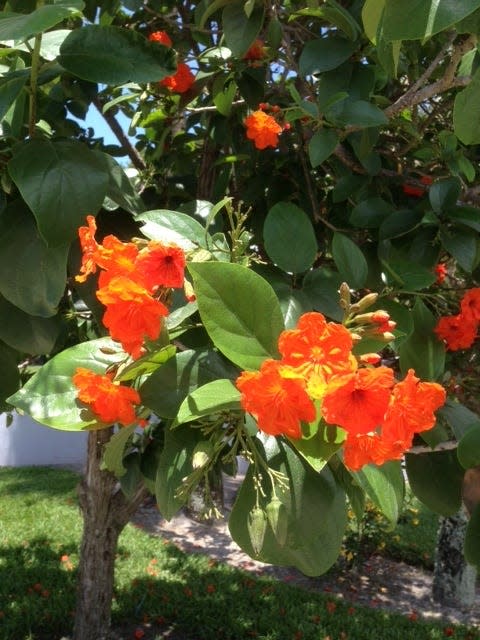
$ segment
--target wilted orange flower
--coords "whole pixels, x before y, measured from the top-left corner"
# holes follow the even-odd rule
[[[107,308],[103,318],[103,322],[113,339],[121,343],[124,350],[135,358],[141,356],[143,341],[147,337],[153,340],[158,338],[161,328],[161,318],[168,315],[167,307],[152,297],[146,289],[129,278],[124,276],[114,276],[107,285],[97,291],[97,297]]]
[[[387,367],[381,366],[377,368],[367,368],[359,369],[353,374],[342,375],[334,377],[329,383],[322,402],[322,413],[326,423],[338,425],[353,434],[365,434],[374,430],[382,422],[390,400],[390,395],[394,382],[393,371]]]
[[[278,144],[278,135],[282,132],[282,128],[274,118],[258,109],[248,116],[244,122],[247,129],[246,135],[248,139],[253,140],[256,148],[262,150],[268,147],[275,148]]]
[[[474,288],[467,291],[464,295],[461,301],[460,306],[461,310],[461,314],[470,319],[480,322],[480,288]]]
[[[260,371],[256,372],[243,371],[235,383],[242,394],[241,403],[244,410],[251,413],[256,417],[259,429],[270,435],[286,435],[293,438],[300,438],[302,434],[300,421],[312,422],[316,416],[316,408],[306,392],[302,381],[296,378],[285,377],[285,367],[278,361],[267,359],[262,365]]]
[[[82,226],[78,229],[80,244],[82,251],[82,261],[80,269],[80,274],[75,277],[76,281],[84,283],[89,275],[96,272],[97,266],[97,257],[99,250],[99,245],[94,237],[97,229],[95,217],[91,215],[87,215],[87,226]]]
[[[252,61],[264,59],[266,55],[266,49],[264,43],[261,39],[256,39],[250,47],[243,57],[244,60],[248,60]]]
[[[151,33],[148,37],[148,41],[157,42],[167,47],[172,47],[173,43],[169,35],[164,31],[160,30]]]
[[[110,376],[96,374],[87,368],[77,368],[72,380],[78,391],[77,396],[80,401],[88,405],[101,421],[107,424],[119,423],[127,426],[137,421],[134,407],[142,402],[137,390],[113,382]]]
[[[165,287],[182,288],[184,281],[185,255],[183,251],[180,247],[173,245],[164,245],[158,242],[152,241],[139,254],[135,264],[135,268],[138,275],[146,288],[150,291],[154,291],[160,286]]]
[[[478,323],[470,316],[468,316],[461,313],[457,315],[441,317],[438,321],[434,331],[439,338],[445,341],[447,350],[454,351],[469,348],[476,339]]]
[[[159,84],[174,93],[182,94],[188,91],[194,83],[195,78],[190,68],[186,63],[180,62],[178,64],[176,73],[161,80]]]

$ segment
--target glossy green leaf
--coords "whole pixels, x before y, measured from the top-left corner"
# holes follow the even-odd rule
[[[456,205],[461,191],[461,181],[455,177],[450,177],[437,180],[429,187],[429,198],[432,208],[436,213],[440,213]]]
[[[106,192],[106,196],[118,205],[127,211],[135,215],[143,212],[145,207],[140,197],[135,190],[129,178],[121,166],[113,157],[106,153],[98,151],[93,152],[99,160],[105,163],[105,170],[108,175],[108,184]]]
[[[312,308],[322,313],[332,320],[341,321],[343,317],[343,311],[339,304],[339,288],[344,279],[339,273],[323,267],[308,271],[303,281],[303,292],[307,295],[310,300]]]
[[[233,101],[237,91],[237,84],[230,75],[226,77],[219,75],[214,80],[212,88],[213,101],[219,113],[224,116],[229,116],[231,111]]]
[[[265,249],[272,261],[279,267],[289,273],[301,273],[306,271],[313,265],[317,252],[317,242],[312,223],[305,212],[294,204],[287,202],[278,202],[270,209],[264,222],[263,233]]]
[[[464,546],[464,552],[465,560],[470,564],[474,565],[479,572],[480,568],[480,504],[477,504],[474,509],[469,519],[466,530]]]
[[[331,425],[320,424],[318,429],[315,429],[312,435],[306,436],[306,432],[308,428],[304,426],[302,439],[289,439],[293,448],[297,450],[313,469],[319,472],[324,468],[328,461],[343,445],[345,438],[345,432],[341,429]]]
[[[233,55],[241,58],[247,51],[258,35],[263,25],[264,19],[264,4],[257,4],[248,17],[244,9],[245,0],[232,0],[224,8],[222,14],[222,20],[226,45],[232,51]]]
[[[350,125],[358,127],[376,127],[384,125],[388,123],[388,119],[382,110],[373,103],[363,100],[346,100],[343,104],[342,110],[334,115],[334,121],[343,125]]]
[[[309,141],[308,150],[311,165],[314,168],[322,164],[326,160],[328,159],[335,149],[339,142],[339,138],[335,130],[323,128],[315,133]]]
[[[0,296],[0,339],[10,346],[21,352],[31,355],[41,355],[50,353],[60,332],[61,326],[60,320],[56,317],[50,318],[45,318],[28,314],[12,304],[2,296]]]
[[[104,163],[100,161],[95,153],[89,150],[87,146],[75,140],[34,138],[22,144],[8,164],[9,173],[23,197],[35,216],[40,233],[50,247],[68,244],[77,237],[78,227],[84,224],[87,214],[96,214],[101,207],[108,188],[109,176]]]
[[[440,233],[440,239],[443,247],[458,263],[461,268],[470,274],[477,265],[478,237],[477,233],[473,231],[469,232],[454,228],[455,229],[443,230]]]
[[[467,145],[479,144],[480,140],[480,70],[477,70],[472,79],[466,87],[456,95],[454,103],[453,116],[453,125],[455,134],[461,142]]]
[[[2,275],[0,279],[0,293],[11,303],[27,314],[34,316],[47,317],[55,315],[60,300],[64,293],[65,287],[68,246],[49,248],[40,236],[33,218],[24,205],[17,202],[9,208],[0,225],[0,271]]]
[[[265,456],[270,467],[284,473],[288,479],[289,490],[277,494],[285,509],[287,520],[287,533],[284,545],[280,544],[270,526],[268,526],[260,549],[256,554],[249,537],[247,516],[256,504],[256,497],[254,473],[251,464],[239,491],[229,519],[229,528],[233,539],[246,553],[260,561],[279,565],[294,566],[307,575],[312,576],[323,574],[336,561],[340,549],[346,523],[346,512],[345,493],[336,482],[327,466],[318,474],[285,443],[279,442],[274,438],[264,438]],[[271,487],[266,483],[265,490],[266,495],[260,494],[259,499],[261,508],[265,510],[271,499]]]
[[[393,205],[379,197],[371,197],[361,201],[354,207],[350,216],[350,223],[355,226],[361,228],[378,228],[383,221],[396,210]]]
[[[478,419],[466,432],[460,440],[457,449],[457,456],[460,463],[464,469],[480,466],[480,422]]]
[[[287,285],[283,286],[275,286],[275,283],[272,283],[278,298],[284,319],[285,328],[288,329],[295,328],[301,315],[306,312],[312,310],[312,305],[309,298],[302,290],[294,289]]]
[[[434,283],[436,278],[431,268],[427,268],[411,260],[395,258],[381,261],[386,279],[390,286],[394,287],[399,290],[414,291],[420,290],[428,287]]]
[[[0,13],[0,40],[23,40],[29,37],[46,31],[63,20],[80,12],[84,7],[84,2],[81,0],[64,0],[54,4],[44,5],[27,14],[14,14],[10,12],[4,14]]]
[[[309,75],[322,73],[336,68],[349,59],[358,46],[350,40],[345,39],[339,36],[328,36],[330,37],[319,38],[308,41],[304,47],[300,56],[299,65],[300,74],[304,77]]]
[[[132,498],[138,490],[143,479],[141,469],[141,455],[139,451],[133,451],[127,454],[123,460],[125,471],[118,480],[122,491],[127,498]]]
[[[151,374],[170,359],[173,358],[176,352],[176,348],[172,343],[158,350],[144,356],[119,368],[115,378],[116,381],[127,381],[132,380]]]
[[[457,459],[456,451],[436,451],[431,453],[413,454],[406,454],[406,468],[409,484],[415,496],[430,509],[444,516],[454,515],[460,508],[462,502],[461,491],[464,471]]]
[[[201,247],[207,249],[212,246],[210,238],[205,229],[199,222],[189,215],[175,211],[165,210],[161,209],[148,211],[138,215],[136,219],[142,224],[142,232],[148,239],[164,242],[170,242],[178,244],[186,249],[192,249],[196,247]]]
[[[204,326],[215,346],[234,363],[244,369],[259,369],[264,359],[278,356],[277,339],[284,326],[282,313],[276,296],[272,288],[265,280],[249,269],[238,264],[205,262],[207,263],[191,263],[188,268],[192,277],[199,310]]]
[[[192,391],[185,399],[179,408],[175,422],[175,426],[196,420],[199,418],[217,413],[234,409],[240,410],[240,392],[232,381],[228,379],[221,379],[212,381],[201,387]]]
[[[391,461],[379,466],[371,465],[367,465],[357,472],[352,472],[353,477],[363,489],[371,500],[381,511],[394,527],[401,512],[404,498],[404,480],[401,468],[400,462],[395,461]]]
[[[458,225],[463,225],[473,229],[478,232],[480,232],[480,217],[478,208],[469,206],[456,206],[454,208],[444,212],[449,219],[450,220]]]
[[[430,38],[431,36],[452,26],[470,14],[480,6],[480,0],[386,0],[383,21],[384,36],[386,40],[422,40]]]
[[[371,42],[376,43],[378,29],[382,19],[386,0],[365,0],[362,10],[362,19],[365,33]]]
[[[29,76],[29,72],[27,71],[19,77],[16,73],[13,77],[8,74],[0,78],[0,120],[3,120],[13,102],[14,102],[23,89]]]
[[[411,232],[421,224],[423,216],[423,212],[408,210],[399,210],[388,216],[381,224],[379,230],[379,239],[382,240],[397,238],[407,234]]]
[[[457,439],[459,441],[478,420],[478,415],[459,402],[451,399],[448,399],[444,405],[438,410],[437,415],[447,422]]]
[[[144,83],[158,81],[176,72],[175,50],[148,41],[139,31],[112,26],[88,25],[79,29],[75,29],[64,41],[60,49],[59,63],[70,73],[85,80],[112,85],[124,84],[129,82]]]
[[[113,435],[105,446],[103,458],[102,462],[102,466],[113,473],[118,479],[125,474],[127,470],[123,463],[123,460],[126,447],[130,440],[137,425],[134,424],[127,427],[122,427]]]
[[[30,378],[20,390],[12,396],[8,400],[15,408],[26,413],[41,424],[61,430],[74,431],[105,428],[105,424],[99,422],[83,403],[77,401],[77,391],[72,382],[72,377],[77,367],[84,367],[93,371],[98,374],[104,374],[107,368],[126,356],[123,352],[118,352],[115,344],[108,338],[101,338],[96,340],[78,344],[61,352],[42,366],[34,376]]]
[[[358,289],[363,287],[367,278],[368,272],[368,267],[367,262],[362,252],[356,244],[347,236],[338,232],[334,232],[332,243],[332,255],[336,266],[345,281],[352,287]]]
[[[140,393],[143,403],[161,417],[173,419],[177,414],[179,407],[188,395],[197,388],[219,378],[226,378],[235,379],[239,373],[237,369],[230,365],[216,351],[198,351],[188,350],[178,353],[150,375],[140,388]]]
[[[7,411],[13,409],[12,404],[7,402],[7,398],[16,393],[21,383],[19,369],[17,363],[17,355],[13,349],[0,341],[0,368],[1,372],[0,381],[0,412]]]
[[[443,373],[445,361],[445,350],[443,345],[433,332],[436,323],[436,319],[431,312],[421,300],[417,297],[412,312],[414,327],[414,332],[398,347],[400,368],[403,374],[407,373],[408,369],[413,368],[420,379],[435,380]]]

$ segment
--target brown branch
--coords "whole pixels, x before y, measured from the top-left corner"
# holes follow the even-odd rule
[[[410,454],[418,455],[426,453],[433,453],[450,450],[455,450],[458,446],[458,441],[447,441],[437,445],[433,448],[426,445],[420,445],[412,447],[406,452]]]

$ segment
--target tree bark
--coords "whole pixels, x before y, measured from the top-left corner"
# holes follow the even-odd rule
[[[121,532],[140,503],[147,494],[146,489],[142,486],[131,500],[127,500],[119,487],[117,480],[113,474],[100,468],[104,447],[113,433],[113,428],[89,432],[87,450],[87,463],[85,475],[79,486],[79,497],[84,526],[80,552],[79,570],[73,640],[106,640],[111,637],[111,610],[114,582],[114,566],[118,539]]]
[[[432,589],[432,595],[434,600],[446,606],[452,606],[467,609],[473,605],[475,598],[476,569],[466,562],[463,555],[463,546],[468,519],[467,512],[463,509],[453,516],[440,518]]]

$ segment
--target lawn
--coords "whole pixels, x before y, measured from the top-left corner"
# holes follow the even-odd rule
[[[113,623],[125,639],[159,640],[175,629],[191,640],[244,640],[251,638],[262,640],[438,640],[447,636],[472,640],[480,637],[476,631],[450,625],[425,623],[402,616],[351,606],[328,595],[312,593],[266,578],[256,578],[245,572],[212,562],[207,556],[184,554],[173,545],[129,525],[120,538],[117,561]],[[75,486],[79,477],[69,471],[46,468],[24,468],[20,469],[0,469],[0,640],[58,640],[70,632],[75,604],[75,584],[81,521],[76,501]],[[387,553],[391,542],[401,551],[402,545],[411,552],[413,540],[419,547],[419,556],[432,547],[433,541],[423,544],[418,533],[429,529],[420,522],[417,506],[408,505],[403,525],[418,534],[402,544],[394,537],[407,540],[405,531],[387,532],[372,511],[363,527],[363,537]],[[410,516],[419,522],[415,524],[408,520]]]

